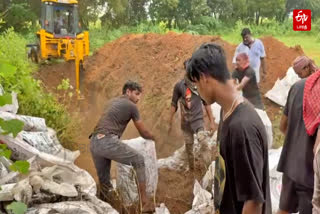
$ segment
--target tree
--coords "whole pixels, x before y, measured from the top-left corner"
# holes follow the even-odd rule
[[[286,4],[285,0],[268,0],[270,1],[265,1],[261,3],[261,8],[262,6],[261,12],[261,16],[264,17],[272,19],[272,18],[276,18],[276,20],[281,21],[283,21],[283,16],[285,13],[285,4]]]
[[[243,21],[247,19],[247,8],[248,8],[247,4],[247,0],[232,0],[233,9],[232,14],[232,21],[236,21],[240,19],[241,20]]]
[[[36,14],[32,11],[29,4],[25,3],[21,3],[17,2],[17,3],[13,1],[9,6],[7,9],[9,11],[3,15],[3,19],[5,23],[3,24],[3,28],[2,30],[12,27],[18,32],[23,32],[27,31],[30,25],[29,23],[34,23],[38,19],[37,18]]]
[[[232,0],[209,0],[207,1],[209,8],[210,6],[211,11],[216,19],[220,19],[225,21],[229,19],[232,15],[233,9],[233,5]]]
[[[106,0],[105,3],[105,5],[107,9],[106,13],[101,17],[101,19],[104,25],[109,25],[115,27],[120,27],[121,25],[125,25],[129,24],[129,0]]]
[[[138,24],[147,19],[147,15],[146,8],[145,8],[148,1],[149,0],[129,0],[129,9],[128,7],[129,13],[129,18],[130,24]]]
[[[152,0],[149,9],[150,16],[153,21],[163,21],[168,23],[168,27],[171,28],[174,21],[177,15],[179,3],[179,0]]]
[[[196,19],[202,16],[209,16],[210,14],[210,8],[207,4],[207,0],[192,0],[191,3],[191,16],[190,18],[192,23],[194,23]]]
[[[3,15],[4,13],[8,8],[10,5],[10,0],[0,0],[0,18],[2,13]]]
[[[320,0],[306,0],[302,2],[305,4],[303,4],[301,9],[310,9],[312,12],[312,19],[314,19],[318,17],[319,17],[320,13]]]
[[[98,9],[101,3],[97,0],[80,0],[78,5],[79,9],[80,19],[81,24],[86,30],[89,26],[89,22],[93,22],[97,21],[98,17],[99,11]]]

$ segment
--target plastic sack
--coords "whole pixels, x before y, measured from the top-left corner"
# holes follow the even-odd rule
[[[15,184],[9,184],[1,185],[0,197],[0,201],[11,201],[13,200],[13,196],[12,191],[13,187],[17,184],[13,183]]]
[[[49,130],[46,132],[27,132],[23,131],[18,134],[16,139],[9,135],[4,136],[0,134],[0,140],[4,142],[12,151],[12,158],[19,160],[26,160],[34,156],[38,156],[43,161],[39,163],[44,166],[50,166],[54,164],[63,165],[68,165],[73,163],[76,158],[81,154],[78,150],[73,152],[67,149],[63,148],[56,138],[54,131]]]
[[[53,213],[74,214],[118,214],[118,212],[114,209],[107,203],[100,200],[94,196],[86,197],[86,201],[70,201],[55,203],[47,203],[33,206],[27,210],[26,214],[49,214]]]
[[[187,164],[186,165],[187,158],[186,156],[185,145],[184,145],[181,147],[173,153],[174,154],[166,158],[160,159],[157,162],[158,168],[167,168],[171,170],[175,170],[180,171],[185,169]]]
[[[81,192],[83,192],[89,195],[96,195],[96,184],[92,176],[86,171],[80,168],[73,164],[69,166],[58,166],[56,165],[51,167],[47,167],[43,169],[42,169],[41,173],[36,173],[31,176],[39,175],[44,178],[47,178],[44,180],[49,180],[55,182],[54,180],[58,179],[59,181],[58,185],[59,184],[64,184],[58,186],[61,188],[61,192],[66,192],[66,197],[70,193],[66,190],[62,188],[67,187],[74,190],[70,185],[73,186],[80,186]],[[48,186],[50,185],[44,185],[48,187],[48,189],[52,189],[53,188]],[[51,182],[47,183],[50,184]],[[53,190],[56,191],[58,190]]]
[[[4,119],[5,120],[9,120],[16,119],[21,121],[24,123],[24,127],[23,130],[26,131],[47,131],[46,122],[45,124],[45,119],[37,117],[26,116],[22,115],[17,115],[12,113],[6,112],[1,112],[0,110],[0,118]]]
[[[146,185],[146,191],[148,196],[153,198],[156,192],[158,181],[158,172],[156,152],[155,148],[155,144],[153,141],[147,140],[141,137],[129,140],[125,140],[121,142],[126,144],[140,153],[144,158],[145,165]],[[129,205],[139,200],[138,191],[135,180],[135,174],[133,168],[129,166],[117,163],[117,167],[118,171],[117,182],[117,188],[120,190],[120,194],[123,199],[125,204]]]
[[[282,186],[282,173],[278,172],[276,169],[278,165],[280,157],[282,151],[282,147],[278,148],[280,149],[275,149],[269,150],[269,166],[270,186],[271,197],[272,209],[272,213],[276,213],[279,207],[280,197],[281,190]]]
[[[258,114],[260,117],[265,127],[267,135],[268,147],[270,149],[272,148],[273,142],[273,137],[272,124],[266,112],[260,109],[255,109]]]
[[[189,211],[184,214],[210,214],[214,213],[214,209],[213,200],[212,194],[202,188],[198,181],[196,179],[194,186],[193,195],[194,193],[194,199],[192,205],[192,210]]]
[[[209,131],[201,131],[194,135],[194,142],[193,151],[195,158],[195,160],[203,164],[206,169],[212,162],[215,158],[216,150],[216,146],[217,132],[216,132],[212,135],[211,136]]]
[[[293,69],[294,68],[290,67],[287,72],[285,77],[284,78],[280,80],[278,79],[271,90],[270,90],[265,94],[265,98],[266,97],[277,104],[281,106],[285,106],[287,99],[289,91],[292,85],[300,79]]]
[[[9,171],[8,170],[4,165],[4,164],[0,162],[0,178],[5,177],[7,174],[8,176]]]
[[[0,191],[0,201],[8,200],[12,200],[23,201],[27,204],[31,199],[33,192],[37,193],[43,190],[52,194],[69,197],[74,197],[79,196],[75,186],[79,186],[81,192],[90,195],[94,196],[96,193],[96,185],[94,180],[90,174],[84,170],[79,168],[75,165],[67,167],[54,165],[56,166],[43,168],[41,171],[32,170],[26,178],[13,185],[3,185],[8,188]],[[10,191],[5,191],[9,188],[11,188]]]
[[[211,107],[212,112],[215,119],[215,123],[218,124],[219,124],[220,120],[220,116],[221,106],[217,103],[216,102],[212,104]]]
[[[10,168],[9,168],[12,163],[12,162],[13,161],[9,160],[3,156],[0,156],[0,181],[4,178],[10,178],[9,173],[10,175]],[[0,185],[3,184],[16,183],[17,181],[17,179],[13,178],[11,179],[6,180],[6,182],[0,183]]]
[[[14,92],[11,93],[12,99],[12,104],[7,104],[3,106],[0,107],[0,111],[14,113],[15,115],[18,111],[19,107],[17,98],[17,94]],[[1,85],[0,88],[1,86],[0,95],[3,95],[4,93],[4,91]]]
[[[169,210],[167,208],[164,203],[161,203],[160,206],[155,209],[155,214],[170,214]]]
[[[198,142],[196,135],[194,137],[194,146],[193,150],[195,158],[201,162],[204,162],[209,166],[213,158],[214,151],[216,148],[216,141],[217,135],[216,137],[217,132],[216,132],[211,136],[210,137],[209,132],[204,132],[205,138],[206,138],[202,143],[202,144]],[[188,165],[187,157],[185,149],[185,145],[183,145],[170,156],[166,158],[160,159],[158,161],[158,168],[166,168],[172,170],[182,171],[187,169]]]
[[[214,181],[215,165],[215,161],[213,161],[209,167],[205,175],[202,179],[201,184],[202,187],[213,194],[214,192]]]

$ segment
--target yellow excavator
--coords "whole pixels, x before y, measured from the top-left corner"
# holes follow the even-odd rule
[[[89,35],[88,31],[83,31],[79,20],[78,7],[78,2],[75,0],[41,0],[41,16],[40,20],[41,28],[37,33],[38,41],[36,44],[28,44],[28,56],[33,62],[38,63],[42,60],[46,60],[52,58],[62,58],[66,61],[75,60],[76,88],[78,98],[80,98],[80,91],[81,84],[84,78],[84,68],[83,66],[84,58],[89,55]]]

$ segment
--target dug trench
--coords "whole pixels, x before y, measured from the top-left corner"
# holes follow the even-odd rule
[[[216,36],[198,36],[187,34],[170,33],[164,35],[148,34],[126,35],[114,41],[104,45],[85,61],[85,72],[84,89],[85,100],[82,101],[80,118],[82,122],[79,126],[75,149],[79,149],[81,154],[76,163],[79,167],[83,168],[96,178],[96,174],[89,149],[89,142],[88,137],[102,113],[104,106],[108,100],[121,94],[122,86],[126,80],[135,80],[143,85],[143,97],[138,105],[142,118],[146,125],[159,139],[156,143],[157,157],[162,158],[172,155],[174,151],[183,145],[183,140],[180,128],[178,116],[175,120],[174,128],[172,134],[168,137],[168,116],[174,84],[184,76],[183,63],[199,45],[205,42],[214,42],[222,46],[226,53],[229,70],[232,70],[232,59],[236,46],[229,43]],[[165,203],[171,213],[179,214],[187,211],[192,207],[194,177],[185,173],[160,169],[159,174],[159,181],[156,201]],[[267,74],[260,84],[260,88],[262,96],[270,89],[278,78],[283,78],[295,57],[304,53],[300,47],[287,47],[279,41],[271,37],[261,38],[266,50]],[[52,65],[41,66],[35,77],[42,81],[47,90],[54,93],[58,93],[56,89],[63,79],[69,78],[71,85],[75,85],[74,64],[69,62]],[[267,113],[272,122],[281,109],[268,100],[263,99]],[[137,137],[138,133],[132,123],[129,123],[122,139],[128,139]],[[74,111],[76,101],[68,101],[70,111]],[[200,178],[206,170],[199,170],[196,177]]]

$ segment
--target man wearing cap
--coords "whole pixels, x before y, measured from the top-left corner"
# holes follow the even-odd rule
[[[204,146],[207,137],[204,132],[203,105],[204,105],[207,114],[210,122],[210,129],[213,130],[215,129],[214,119],[212,114],[211,107],[204,102],[199,95],[195,86],[186,78],[185,78],[176,83],[173,92],[172,100],[171,105],[169,129],[169,134],[170,134],[173,122],[174,115],[178,108],[178,101],[180,105],[181,117],[181,128],[183,132],[188,162],[190,171],[194,171],[194,157],[193,150],[194,138],[194,134],[196,134],[197,140]],[[184,66],[186,68],[187,61],[185,61]]]
[[[280,129],[285,135],[285,140],[279,162],[277,170],[283,173],[282,182],[282,187],[278,214],[287,214],[289,213],[312,214],[312,198],[314,186],[313,156],[313,150],[315,142],[315,135],[309,136],[306,127],[305,128],[303,107],[304,101],[304,90],[307,78],[313,73],[315,72],[316,67],[313,63],[312,60],[305,56],[300,56],[295,59],[293,63],[293,68],[298,76],[302,79],[295,83],[290,89],[285,107],[280,124]]]
[[[266,73],[266,66],[265,59],[266,55],[264,46],[261,40],[253,38],[251,34],[251,32],[249,28],[244,28],[241,33],[241,34],[243,41],[237,47],[232,61],[235,66],[236,62],[236,58],[239,53],[246,53],[249,57],[250,65],[253,69],[255,71],[257,82],[258,84],[260,81],[260,65],[262,68],[262,75],[263,77]]]

